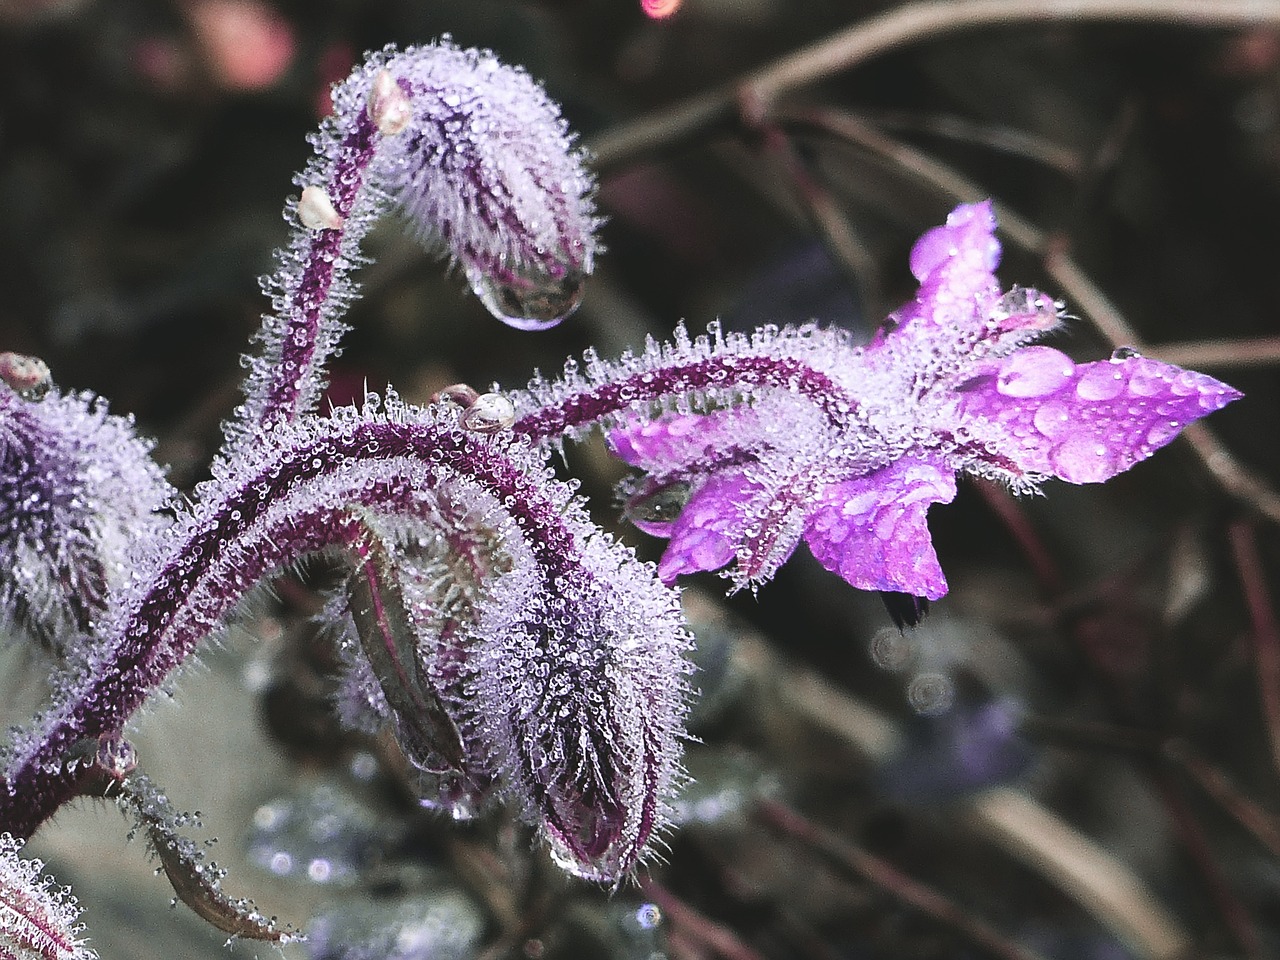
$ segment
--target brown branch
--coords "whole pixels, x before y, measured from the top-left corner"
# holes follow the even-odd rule
[[[1227,340],[1209,340],[1179,343],[1169,343],[1149,347],[1147,353],[1155,359],[1175,365],[1199,370],[1212,369],[1238,369],[1256,367],[1267,367],[1280,364],[1280,337],[1259,337]]]
[[[1044,594],[1049,597],[1061,596],[1064,581],[1060,570],[1050,551],[1012,494],[1000,485],[991,481],[980,480],[975,484],[986,505],[995,514],[1015,540],[1029,564]]]
[[[879,266],[859,238],[831,191],[815,176],[797,153],[789,135],[778,125],[761,116],[753,115],[758,106],[745,100],[739,105],[745,120],[757,138],[760,152],[766,162],[782,173],[811,224],[818,233],[829,254],[843,273],[847,283],[867,301],[874,302],[878,294]]]
[[[1037,960],[1038,954],[1010,939],[980,918],[973,917],[939,892],[913,879],[888,862],[824,829],[778,801],[764,800],[757,807],[758,815],[766,824],[870,882],[903,903],[955,930],[991,956],[1007,960]]]
[[[705,916],[671,892],[664,886],[649,876],[638,881],[642,892],[662,910],[673,927],[680,931],[685,939],[709,948],[725,960],[763,960],[760,954],[741,940],[734,932]]]
[[[1253,920],[1231,887],[1204,832],[1175,785],[1165,778],[1160,778],[1159,785],[1163,802],[1172,819],[1173,825],[1184,847],[1195,863],[1209,890],[1210,895],[1229,930],[1249,960],[1262,960],[1265,955]]]
[[[1186,741],[1174,740],[1164,745],[1163,755],[1188,775],[1191,780],[1215,803],[1275,856],[1280,858],[1280,819],[1243,794],[1228,776],[1200,755]]]
[[[1280,630],[1251,525],[1237,522],[1230,526],[1229,537],[1234,560],[1250,615],[1260,698],[1274,765],[1280,771]]]
[[[829,37],[777,59],[726,84],[609,130],[587,143],[600,169],[690,138],[706,128],[732,121],[739,93],[749,88],[762,103],[768,103],[818,80],[849,69],[898,48],[953,33],[984,27],[1044,23],[1125,22],[1165,23],[1187,27],[1216,28],[1251,28],[1280,24],[1280,5],[1263,0],[1057,0],[1049,4],[1031,0],[941,0],[904,5],[858,22]]]

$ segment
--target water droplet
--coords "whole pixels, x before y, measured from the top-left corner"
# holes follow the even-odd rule
[[[1139,365],[1129,380],[1128,389],[1131,394],[1138,397],[1151,397],[1167,392],[1168,388],[1165,379],[1159,375],[1159,370],[1150,366]]]
[[[1115,456],[1103,442],[1096,438],[1087,436],[1075,436],[1066,440],[1051,451],[1050,460],[1057,475],[1068,482],[1079,483],[1101,482],[1116,472]]]
[[[1026,347],[1009,356],[1000,367],[997,382],[997,391],[1003,395],[1018,398],[1046,396],[1063,388],[1073,378],[1075,367],[1071,360],[1059,351],[1048,347]]]
[[[913,677],[907,688],[908,700],[914,710],[925,716],[937,716],[947,712],[953,704],[955,699],[954,685],[950,677],[945,674],[936,672],[923,672]]]
[[[511,399],[505,395],[496,393],[486,393],[479,395],[463,413],[460,420],[462,427],[475,432],[487,434],[499,432],[512,426],[515,421],[515,407]]]
[[[650,903],[645,903],[635,911],[635,922],[643,929],[648,930],[656,928],[662,922],[662,914],[660,909],[656,904]]]
[[[1115,362],[1119,362],[1130,359],[1141,357],[1141,355],[1136,349],[1126,346],[1116,348],[1111,355],[1111,360]]]
[[[642,530],[657,535],[665,535],[669,532],[667,528],[678,516],[690,499],[690,484],[683,482],[675,482],[630,500],[625,507],[625,516],[634,524]]]
[[[1175,420],[1157,422],[1149,431],[1146,440],[1147,444],[1154,448],[1162,446],[1172,440],[1178,433],[1181,425]]]
[[[503,278],[493,277],[476,267],[470,267],[467,272],[473,291],[490,312],[498,319],[518,329],[541,330],[555,326],[575,311],[580,304],[585,277],[581,270],[565,267],[561,276],[555,277],[535,267],[518,270],[508,270]]]
[[[1076,387],[1077,394],[1083,399],[1089,401],[1102,401],[1112,399],[1125,389],[1126,379],[1123,371],[1105,363],[1096,363],[1085,367]]]

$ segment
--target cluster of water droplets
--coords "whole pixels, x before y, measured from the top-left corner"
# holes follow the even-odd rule
[[[38,859],[29,859],[19,856],[24,843],[6,833],[0,833],[0,955],[18,960],[96,960],[97,954],[89,948],[82,936],[84,927],[79,921],[79,904],[68,888],[60,887],[44,872],[44,863]]]

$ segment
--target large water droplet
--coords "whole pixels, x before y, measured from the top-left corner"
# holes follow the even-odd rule
[[[1115,456],[1103,441],[1093,437],[1075,436],[1066,440],[1051,451],[1050,460],[1058,476],[1072,483],[1090,483],[1103,481],[1116,472]]]
[[[1125,372],[1119,366],[1106,363],[1097,363],[1086,366],[1077,384],[1076,391],[1082,399],[1090,401],[1102,401],[1112,399],[1125,389],[1126,381]]]
[[[649,493],[633,498],[626,503],[625,512],[627,519],[644,531],[656,536],[670,536],[670,526],[677,518],[690,499],[690,485],[685,482],[674,482]]]
[[[492,276],[477,267],[471,267],[466,271],[473,291],[490,312],[498,319],[518,329],[541,330],[555,326],[576,310],[582,298],[585,275],[581,270],[565,267],[560,276],[554,276],[534,266],[521,270],[506,270],[503,277]]]
[[[1075,366],[1067,356],[1052,348],[1034,346],[1024,348],[1009,356],[1000,367],[997,382],[997,391],[1003,395],[1018,398],[1046,396],[1063,388],[1073,378]]]
[[[1150,430],[1146,439],[1147,444],[1154,448],[1162,446],[1174,438],[1182,427],[1177,420],[1158,421]]]
[[[1036,413],[1032,418],[1032,424],[1043,434],[1050,438],[1064,434],[1071,424],[1071,412],[1069,407],[1058,401],[1050,401],[1037,408]]]

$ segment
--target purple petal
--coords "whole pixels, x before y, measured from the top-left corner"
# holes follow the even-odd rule
[[[921,281],[916,296],[895,314],[896,326],[886,339],[902,349],[922,354],[950,355],[968,342],[990,334],[987,324],[989,315],[1002,294],[994,272],[1000,258],[1000,246],[994,235],[995,219],[989,202],[957,207],[949,216],[945,225],[928,230],[913,247],[910,260],[912,272]]]
[[[947,585],[933,548],[925,520],[929,504],[950,502],[957,492],[953,472],[944,465],[904,458],[874,473],[827,487],[810,516],[805,537],[815,557],[826,567],[859,589],[901,592],[936,600],[947,593]]]
[[[670,585],[680,574],[719,569],[732,561],[749,525],[748,507],[762,488],[739,471],[712,476],[692,496],[672,528],[670,542],[660,561],[658,571],[661,579]]]
[[[722,449],[733,444],[735,437],[742,436],[747,430],[744,419],[754,417],[751,409],[727,409],[707,414],[672,415],[649,421],[636,420],[632,424],[609,431],[608,440],[615,454],[626,463],[657,473],[664,473],[705,456],[711,449]]]
[[[1171,441],[1187,425],[1239,398],[1241,393],[1209,376],[1135,355],[1075,366],[1059,352],[1041,347],[1021,349],[1003,360],[986,375],[960,385],[961,415],[970,434],[988,449],[977,458],[1014,472],[1049,474],[1074,483],[1100,482],[1116,475]]]
[[[910,256],[910,268],[917,280],[924,281],[940,267],[955,262],[963,263],[971,270],[975,269],[990,274],[997,267],[1000,257],[1000,246],[993,236],[996,224],[990,200],[975,204],[960,205],[949,214],[945,225],[931,229],[921,236],[912,249]]]

